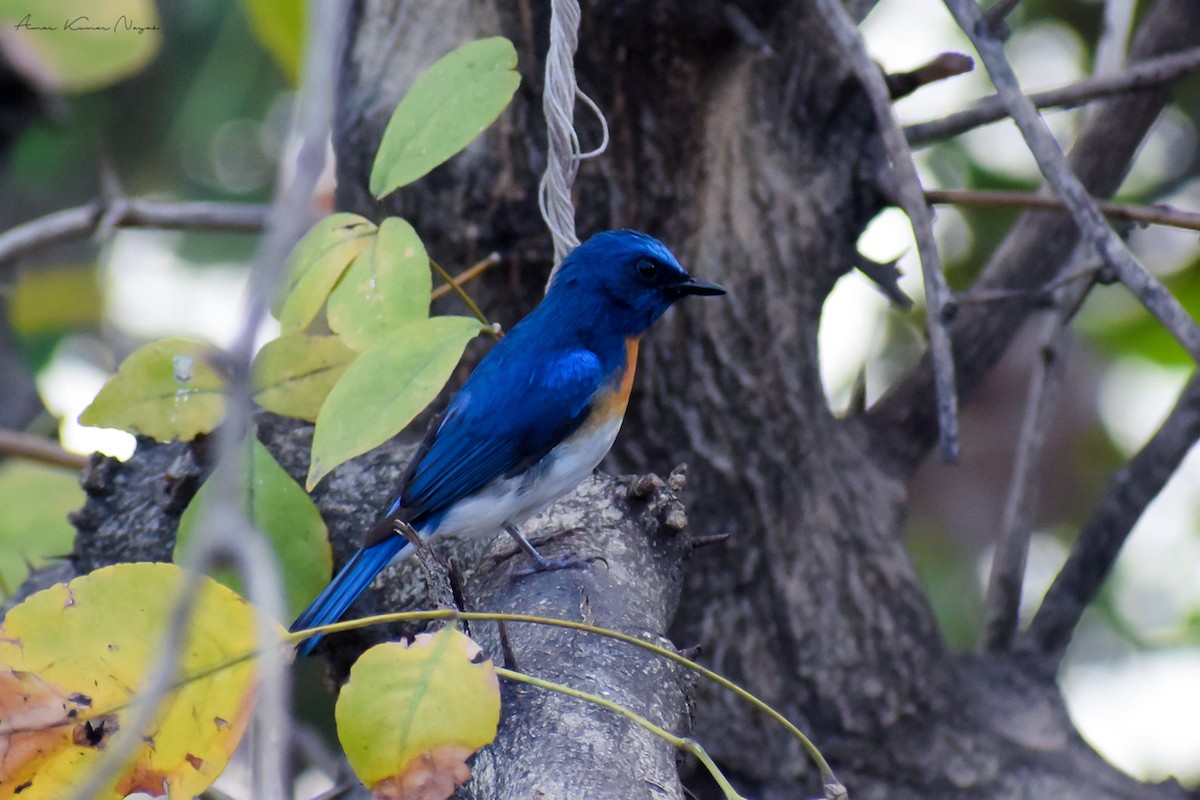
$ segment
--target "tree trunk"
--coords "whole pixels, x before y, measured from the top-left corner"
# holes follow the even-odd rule
[[[817,332],[823,299],[851,263],[861,228],[887,203],[891,178],[868,104],[812,4],[769,1],[738,4],[770,49],[749,45],[732,30],[723,3],[585,4],[577,63],[580,87],[604,108],[613,136],[607,154],[583,165],[576,190],[580,234],[629,225],[670,242],[692,272],[724,283],[730,296],[714,303],[683,304],[648,337],[627,423],[609,464],[617,469],[663,470],[684,459],[691,465],[690,511],[698,533],[730,533],[730,541],[690,562],[675,637],[679,645],[702,645],[707,663],[764,696],[812,734],[856,797],[1182,797],[1179,787],[1140,785],[1107,766],[1074,733],[1052,679],[1003,655],[984,660],[947,652],[903,544],[907,479],[930,447],[934,404],[926,364],[868,413],[840,421],[829,412],[818,375]],[[441,262],[465,265],[495,249],[508,268],[477,290],[491,313],[510,325],[538,299],[549,265],[549,241],[536,210],[535,189],[545,161],[540,92],[549,4],[516,0],[444,3],[358,0],[345,56],[337,141],[340,207],[369,214],[398,213],[411,220]],[[366,174],[385,121],[417,69],[469,38],[498,33],[512,37],[521,56],[522,88],[499,124],[459,158],[380,204],[365,195]],[[742,704],[700,687],[695,714],[696,735],[749,792],[763,798],[816,793],[818,779],[794,743]],[[1111,101],[1082,137],[1074,165],[1096,194],[1111,194],[1167,95],[1156,92]],[[1018,223],[985,272],[984,285],[1039,286],[1059,270],[1077,237],[1065,215],[1028,214]],[[980,382],[1033,309],[1026,302],[965,308],[954,329],[964,397]],[[1142,57],[1195,44],[1200,35],[1200,9],[1187,0],[1161,0],[1144,22],[1134,53]],[[577,116],[585,149],[599,139],[595,123],[582,110]]]

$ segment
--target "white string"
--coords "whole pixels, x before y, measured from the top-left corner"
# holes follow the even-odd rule
[[[539,209],[553,239],[555,267],[550,276],[551,281],[563,258],[580,243],[575,230],[575,217],[571,191],[581,160],[598,156],[607,148],[609,137],[607,122],[597,105],[578,89],[573,63],[578,44],[578,30],[581,18],[579,0],[553,0],[550,27],[550,43],[546,59],[543,110],[547,123],[547,165],[538,190]],[[583,154],[573,120],[574,104],[576,96],[598,117],[602,130],[602,143],[595,149]]]

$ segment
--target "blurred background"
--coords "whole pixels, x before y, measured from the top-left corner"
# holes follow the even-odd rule
[[[288,134],[303,22],[293,0],[192,1],[93,0],[86,13],[105,24],[124,15],[148,30],[109,37],[111,52],[62,54],[30,51],[17,26],[27,13],[31,24],[57,24],[72,2],[0,3],[0,229],[94,200],[117,179],[128,197],[266,203],[289,151]],[[151,339],[180,335],[226,345],[235,333],[255,236],[117,229],[103,240],[53,246],[0,267],[0,427],[59,436],[67,450],[129,457],[135,442],[125,433],[80,427],[75,419],[127,353]],[[1139,523],[1103,593],[1077,633],[1061,679],[1072,714],[1084,735],[1116,765],[1143,779],[1175,778],[1200,787],[1200,457],[1195,450]],[[1044,453],[1041,499],[1026,583],[1025,610],[1034,608],[1111,473],[1156,430],[1195,365],[1119,285],[1095,289],[1075,322],[1066,375]],[[955,649],[973,648],[982,627],[982,597],[1038,341],[1027,334],[963,413],[963,462],[952,468],[931,459],[915,480],[908,543],[933,600],[946,638]],[[863,254],[881,262],[899,258],[903,288],[918,306],[899,312],[857,271],[844,276],[826,303],[822,326],[822,372],[831,407],[843,411],[860,389],[869,404],[916,361],[924,346],[921,282],[910,227],[901,212],[889,209],[872,222],[859,243]],[[1059,86],[1123,65],[1123,39],[1097,53],[1101,25],[1133,25],[1142,4],[1129,0],[1026,0],[1011,14],[1008,52],[1027,91]],[[11,592],[30,566],[69,551],[73,531],[64,515],[83,501],[73,472],[9,458],[0,466],[0,590]],[[1158,120],[1117,200],[1200,208],[1196,139],[1200,77],[1180,86],[1173,106]],[[1035,190],[1039,174],[1012,122],[999,122],[916,152],[926,188]],[[889,73],[914,69],[942,51],[974,53],[939,0],[881,0],[862,26],[871,54]],[[936,225],[949,282],[964,290],[1018,213],[1006,209],[938,207]],[[1129,230],[1130,245],[1194,315],[1200,314],[1198,232],[1155,226]],[[924,87],[896,104],[902,122],[925,121],[962,109],[991,92],[987,76],[980,69]],[[1051,128],[1067,146],[1088,109],[1046,112]]]

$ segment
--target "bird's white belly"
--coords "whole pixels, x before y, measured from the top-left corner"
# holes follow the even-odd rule
[[[592,473],[611,447],[621,426],[622,416],[594,426],[586,424],[556,447],[545,457],[522,475],[496,479],[468,498],[456,504],[427,535],[447,533],[464,536],[481,536],[494,534],[508,525],[518,525],[570,491]]]

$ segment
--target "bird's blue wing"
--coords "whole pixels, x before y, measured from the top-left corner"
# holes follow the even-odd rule
[[[530,359],[525,349],[513,347],[500,350],[503,340],[492,355],[481,363],[450,406],[433,439],[400,493],[404,516],[413,521],[445,509],[494,480],[532,465],[578,428],[589,413],[589,405],[606,380],[598,357],[588,349],[564,351],[551,358]]]

